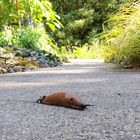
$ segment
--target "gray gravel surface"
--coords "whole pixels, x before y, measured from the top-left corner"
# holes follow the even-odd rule
[[[137,71],[122,71],[113,69],[111,65],[105,64],[99,61],[79,61],[73,61],[73,63],[58,67],[38,70],[30,72],[20,73],[16,73],[0,75],[0,140],[140,140],[140,73]],[[79,95],[84,103],[89,103],[94,105],[83,111],[74,110],[61,107],[43,105],[34,103],[41,95],[47,95],[51,92],[55,92],[57,91],[69,91],[78,95]]]

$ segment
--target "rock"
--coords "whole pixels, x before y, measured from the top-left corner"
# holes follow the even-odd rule
[[[21,61],[20,62],[19,60],[18,65],[23,66],[25,66],[31,63],[27,62],[29,61],[23,60]]]
[[[3,66],[4,64],[5,66],[5,68],[2,68],[0,72],[1,73],[5,73],[10,72],[25,71],[27,69],[31,69],[40,67],[41,68],[46,67],[50,67],[59,66],[57,65],[62,64],[59,58],[59,57],[54,54],[51,53],[44,50],[42,50],[38,48],[33,50],[29,49],[17,48],[16,46],[12,47],[6,47],[8,46],[4,47],[5,48],[0,47],[0,59],[2,59],[0,64]],[[20,67],[17,67],[18,66]]]
[[[135,66],[131,65],[126,65],[122,67],[125,69],[131,69]]]
[[[15,72],[15,69],[11,67],[8,67],[7,72],[11,73]]]
[[[5,68],[0,67],[0,73],[7,73],[7,69]]]

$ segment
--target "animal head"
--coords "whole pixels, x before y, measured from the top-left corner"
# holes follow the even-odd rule
[[[46,96],[41,96],[40,99],[39,99],[35,102],[38,103],[44,104],[43,101]]]

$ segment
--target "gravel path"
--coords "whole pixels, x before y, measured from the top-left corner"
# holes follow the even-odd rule
[[[0,140],[140,140],[140,72],[129,71],[125,72],[112,69],[112,65],[105,64],[99,61],[90,60],[86,62],[78,61],[73,61],[73,63],[54,68],[42,69],[40,71],[36,71],[21,73],[16,73],[0,75]],[[34,101],[42,95],[46,95],[50,92],[54,92],[57,91],[69,91],[79,95],[84,103],[89,103],[94,105],[94,107],[88,107],[88,109],[84,111],[73,110],[61,107],[49,106],[34,103]]]

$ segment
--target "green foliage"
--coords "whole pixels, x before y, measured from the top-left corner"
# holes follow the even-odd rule
[[[67,48],[75,48],[72,46],[79,46],[84,45],[85,41],[86,42],[85,38],[92,26],[94,20],[93,19],[94,15],[95,17],[94,10],[89,10],[85,8],[81,8],[83,9],[79,9],[67,14],[68,15],[62,15],[62,23],[66,26],[60,31],[55,32],[55,40],[58,44],[58,47],[65,46],[67,46]]]
[[[49,0],[4,0],[0,1],[0,73],[14,72],[19,71],[24,71],[31,68],[50,67],[59,65],[61,63],[59,57],[51,53],[52,52],[52,48],[55,49],[55,44],[50,34],[55,31],[62,26],[58,19],[59,19],[59,16],[53,11],[52,6],[52,5]]]
[[[60,28],[61,24],[58,20],[58,17],[52,8],[52,5],[49,0],[28,0],[15,0],[11,1],[7,0],[4,0],[0,2],[0,29],[2,30],[4,25],[6,25],[14,27],[14,28],[24,27],[34,24],[34,26],[40,27],[40,25],[42,22],[46,24],[47,28],[48,26],[50,30],[56,30],[56,28]]]
[[[93,43],[89,45],[90,44],[85,44],[85,45],[81,47],[76,47],[75,45],[75,48],[72,48],[70,49],[64,46],[62,46],[60,47],[62,48],[57,50],[57,54],[61,55],[60,56],[60,57],[67,56],[69,58],[100,58],[102,57],[104,53],[103,54],[103,49],[98,47],[99,45],[99,40],[98,39],[94,40],[94,43]]]
[[[17,45],[20,47],[30,49],[35,49],[38,45],[39,35],[36,30],[34,30],[29,28],[27,29],[21,29],[17,30]]]
[[[21,0],[14,0],[10,1],[8,0],[4,0],[0,2],[0,46],[17,46],[19,47],[33,49],[38,48],[49,51],[53,47],[54,49],[54,42],[51,36],[50,37],[51,32],[55,31],[56,30],[62,26],[60,22],[58,20],[59,16],[53,11],[52,6],[52,5],[49,0]]]
[[[57,53],[61,55],[65,55],[76,58],[80,57],[81,58],[85,57],[86,58],[101,57],[103,54],[107,62],[112,62],[119,63],[123,62],[127,63],[140,62],[140,51],[139,47],[140,43],[140,31],[140,22],[139,24],[140,16],[140,1],[135,2],[132,0],[86,0],[88,1],[82,0],[52,0],[54,8],[58,13],[60,17],[53,11],[53,7],[49,0],[14,0],[10,1],[4,0],[0,2],[0,45],[4,47],[5,46],[17,46],[23,48],[32,49],[41,48],[41,49]],[[61,17],[62,24],[57,20]],[[44,30],[39,28],[42,26],[46,29]],[[64,27],[65,28],[61,28],[63,23]],[[130,5],[131,1],[134,4]],[[56,30],[59,28],[61,30]],[[104,53],[101,51],[104,50]]]
[[[84,51],[85,49],[85,45],[92,50],[96,50],[94,44],[92,47],[94,48],[91,48],[91,46],[97,38],[98,34],[102,32],[102,23],[107,19],[110,14],[119,8],[121,4],[126,3],[133,0],[120,0],[122,1],[114,0],[95,0],[97,1],[90,0],[84,1],[86,0],[73,0],[69,1],[67,0],[63,0],[63,2],[60,0],[56,0],[54,1],[52,0],[55,9],[61,17],[61,21],[64,26],[64,28],[59,31],[56,31],[54,35],[55,39],[60,50],[64,45],[68,52],[72,50],[75,51],[76,48],[77,52],[76,55],[80,55],[82,56],[82,46]]]
[[[25,28],[21,29],[22,28],[17,29],[17,31],[11,31],[13,30],[9,28],[4,30],[5,31],[0,32],[0,46],[16,46],[20,48],[24,48],[31,49],[39,48],[43,50],[51,51],[54,46],[52,38],[48,35],[46,33],[44,29],[36,29],[29,27]]]
[[[16,37],[17,41],[17,45],[20,47],[32,49],[38,48],[46,50],[50,51],[49,50],[53,45],[51,38],[47,35],[43,29],[37,29],[27,28],[25,29],[19,29],[18,28]]]
[[[136,2],[129,5],[127,5],[123,7],[116,13],[111,16],[109,20],[105,22],[106,26],[104,34],[101,35],[101,39],[103,43],[106,47],[105,46],[106,53],[106,57],[105,55],[106,61],[109,61],[114,62],[119,64],[119,63],[123,62],[126,64],[135,63],[139,63],[140,61],[140,2]]]
[[[13,37],[12,30],[11,29],[7,29],[1,32],[0,33],[0,46],[11,46],[13,43]]]

